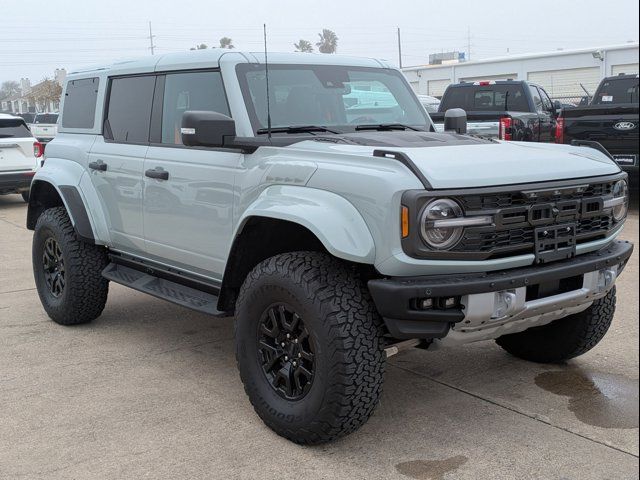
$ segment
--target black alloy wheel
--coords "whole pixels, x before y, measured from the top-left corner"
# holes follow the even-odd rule
[[[65,286],[65,269],[64,260],[60,246],[56,240],[52,237],[48,237],[45,241],[42,259],[43,264],[45,281],[50,293],[57,299],[63,294]]]
[[[264,312],[258,325],[258,343],[259,359],[263,372],[271,386],[279,395],[288,400],[295,401],[302,399],[310,389],[313,381],[315,366],[314,345],[302,318],[294,310],[291,306],[283,303],[278,303],[269,306]]]

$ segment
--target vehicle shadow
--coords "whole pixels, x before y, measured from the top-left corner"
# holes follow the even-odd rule
[[[457,422],[485,424],[486,408],[492,405],[510,416],[513,410],[522,411],[523,418],[563,407],[559,420],[603,428],[624,429],[637,427],[637,379],[595,371],[579,361],[572,361],[564,365],[541,365],[523,361],[508,355],[492,342],[481,342],[464,348],[429,351],[414,349],[389,358],[382,402],[373,417],[361,430],[331,446],[321,447],[332,451],[368,441],[367,435],[380,441],[381,434],[386,437],[385,443],[401,442],[407,431],[419,431],[426,436],[420,441],[428,443],[432,430],[458,428]],[[241,422],[251,422],[255,416],[245,396],[235,365],[233,332],[233,318],[214,318],[115,286],[104,314],[93,323],[79,328],[76,335],[83,336],[81,330],[108,331],[108,338],[101,335],[103,341],[115,344],[146,359],[160,358],[180,360],[173,364],[174,374],[180,377],[191,377],[200,383],[212,378],[207,394],[216,395],[218,380],[229,388],[228,396],[216,398],[228,407],[241,403],[248,418],[237,418]],[[476,406],[461,415],[452,405],[468,403]],[[560,387],[570,384],[576,387],[568,393]],[[539,400],[545,396],[545,391],[553,394],[550,407],[549,399]],[[195,371],[207,378],[194,378]],[[451,414],[454,419],[443,416],[443,411]],[[565,396],[572,401],[567,408]],[[272,433],[264,426],[267,437]],[[612,391],[623,393],[611,396]]]
[[[26,207],[27,205],[22,198],[22,196],[17,194],[10,194],[8,195],[0,195],[0,210],[10,210],[14,209],[25,208],[25,215],[26,213]]]

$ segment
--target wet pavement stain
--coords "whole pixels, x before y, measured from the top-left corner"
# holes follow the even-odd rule
[[[536,376],[535,383],[546,391],[569,398],[569,410],[573,412],[578,420],[589,425],[604,428],[631,429],[638,428],[639,401],[638,390],[638,380],[631,379],[623,376],[598,372],[589,372],[578,369],[561,370],[545,372]]]
[[[417,460],[400,463],[394,466],[398,472],[408,477],[418,480],[444,480],[446,474],[456,470],[467,462],[469,458],[459,455],[442,460]]]

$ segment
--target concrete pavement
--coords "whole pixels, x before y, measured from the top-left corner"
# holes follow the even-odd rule
[[[214,319],[112,284],[104,315],[89,325],[67,328],[52,323],[41,308],[33,282],[30,257],[31,233],[24,228],[26,208],[20,196],[0,196],[0,478],[93,478],[356,479],[638,479],[638,256],[636,252],[618,284],[618,308],[613,326],[601,344],[587,354],[564,365],[544,366],[513,359],[491,341],[435,352],[413,350],[391,357],[381,405],[363,429],[337,442],[319,447],[298,447],[277,436],[262,424],[251,408],[238,377],[233,354],[232,319]],[[638,211],[630,216],[623,238],[638,242]]]

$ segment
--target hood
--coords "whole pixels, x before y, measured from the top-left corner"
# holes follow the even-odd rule
[[[536,143],[492,141],[452,134],[441,134],[433,133],[427,135],[432,139],[418,146],[408,146],[406,141],[398,142],[395,147],[392,142],[373,142],[369,146],[362,145],[363,141],[347,144],[336,138],[325,137],[299,143],[292,146],[329,153],[372,157],[371,161],[381,160],[371,154],[377,149],[405,153],[421,171],[434,189],[466,188],[565,180],[614,174],[620,172],[618,165],[604,154],[590,147]]]

